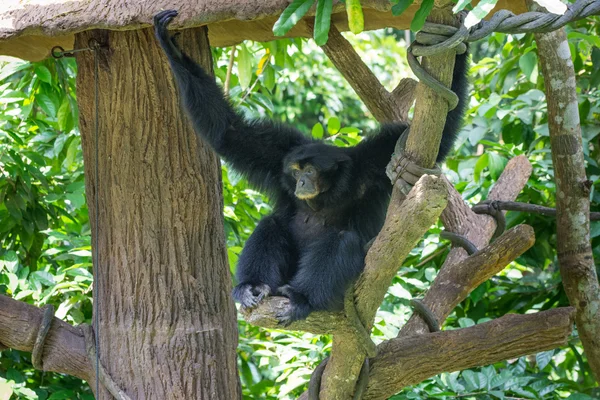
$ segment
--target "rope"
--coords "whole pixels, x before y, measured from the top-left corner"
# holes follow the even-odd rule
[[[320,386],[322,381],[322,377],[330,357],[327,357],[316,367],[311,376],[309,383],[309,387],[307,392],[308,396],[308,400],[319,400],[320,396]],[[353,400],[361,400],[368,383],[370,368],[369,358],[366,357],[360,371],[355,391],[353,396]]]
[[[448,240],[454,245],[462,248],[470,255],[475,254],[478,250],[476,246],[470,241],[465,237],[461,235],[447,231],[443,231],[439,234],[441,238]]]
[[[496,229],[491,239],[492,241],[504,233],[506,226],[506,220],[504,214],[501,209],[497,201],[486,201],[479,204],[479,207],[471,209],[477,214],[485,214],[490,216],[494,218],[496,222]]]
[[[386,174],[393,184],[397,183],[401,192],[406,196],[419,179],[425,174],[439,176],[441,175],[441,171],[439,167],[431,168],[425,168],[420,166],[411,160],[405,155],[404,151],[410,128],[407,128],[403,133],[397,142],[395,149],[390,161],[386,167]]]
[[[42,320],[40,324],[34,344],[32,352],[31,360],[34,368],[39,370],[43,370],[43,359],[42,359],[45,341],[46,339],[52,323],[54,315],[54,306],[50,304],[44,305]]]
[[[437,318],[430,308],[425,305],[420,299],[413,298],[410,301],[411,306],[413,307],[415,312],[422,318],[427,325],[430,332],[440,332],[440,326],[439,322]]]
[[[497,12],[487,21],[482,21],[469,29],[469,35],[467,41],[472,42],[480,39],[494,32],[517,34],[539,32],[541,33],[554,31],[564,26],[569,23],[594,15],[600,14],[600,0],[579,0],[574,3],[568,5],[565,13],[561,15],[545,12],[529,12],[517,15],[507,10],[501,10]]]
[[[132,400],[122,389],[121,390],[106,370],[103,365],[98,362],[98,354],[96,348],[97,339],[93,329],[90,325],[82,324],[79,326],[82,331],[84,337],[86,348],[86,352],[90,361],[95,360],[97,361],[96,378],[96,382],[102,382],[104,388],[106,388],[113,397],[118,400]],[[99,396],[99,392],[97,391],[95,396]]]

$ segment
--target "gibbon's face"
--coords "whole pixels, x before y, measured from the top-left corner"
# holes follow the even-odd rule
[[[302,200],[309,200],[314,198],[322,192],[322,188],[319,171],[311,164],[305,164],[302,166],[298,163],[294,163],[289,166],[289,170],[292,176],[296,180],[295,196]]]

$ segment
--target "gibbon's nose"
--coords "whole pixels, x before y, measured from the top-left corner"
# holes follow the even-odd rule
[[[306,180],[302,179],[298,182],[299,187],[300,185],[301,187],[305,185],[305,181]]]

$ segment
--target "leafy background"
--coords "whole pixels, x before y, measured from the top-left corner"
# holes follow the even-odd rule
[[[38,306],[54,304],[57,317],[74,324],[90,321],[92,309],[90,231],[85,195],[75,87],[76,66],[73,59],[50,60],[34,63],[4,58],[0,60],[0,293]],[[473,45],[472,88],[469,115],[454,151],[443,170],[470,204],[482,201],[510,158],[524,153],[534,166],[534,172],[517,200],[553,207],[555,194],[542,78],[539,74],[534,42],[530,35],[494,35]],[[356,144],[376,123],[348,85],[312,40],[283,39],[267,43],[246,42],[237,46],[229,96],[249,117],[272,117],[295,125],[305,132],[341,146]],[[586,399],[599,398],[576,331],[567,347],[472,370],[442,374],[396,394],[393,399]],[[561,284],[555,250],[555,228],[553,218],[508,212],[509,226],[526,222],[535,228],[537,240],[533,248],[475,291],[459,305],[444,324],[444,330],[465,327],[510,313],[528,313],[568,304]],[[330,350],[331,337],[254,327],[238,317],[240,338],[238,363],[246,399],[293,399],[305,390],[311,372]],[[593,182],[591,197],[594,211],[600,211],[600,38],[600,20],[593,18],[569,27],[569,40],[578,81],[578,92],[588,176]],[[378,313],[373,334],[376,342],[394,337],[411,313],[409,300],[425,293],[449,251],[448,243],[439,241],[440,225],[432,227],[398,272]],[[28,353],[8,349],[0,353],[0,399],[93,399],[87,384],[70,376],[33,370]],[[224,218],[232,273],[240,251],[259,219],[271,211],[267,200],[223,164]],[[405,62],[405,33],[389,29],[346,36],[388,89],[410,73]],[[216,79],[224,83],[232,48],[214,49]],[[600,260],[600,223],[592,224],[594,257]]]

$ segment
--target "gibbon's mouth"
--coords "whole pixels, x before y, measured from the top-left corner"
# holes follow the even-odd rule
[[[296,193],[295,194],[298,199],[303,200],[309,200],[313,199],[318,196],[319,192],[302,192],[296,191]]]

